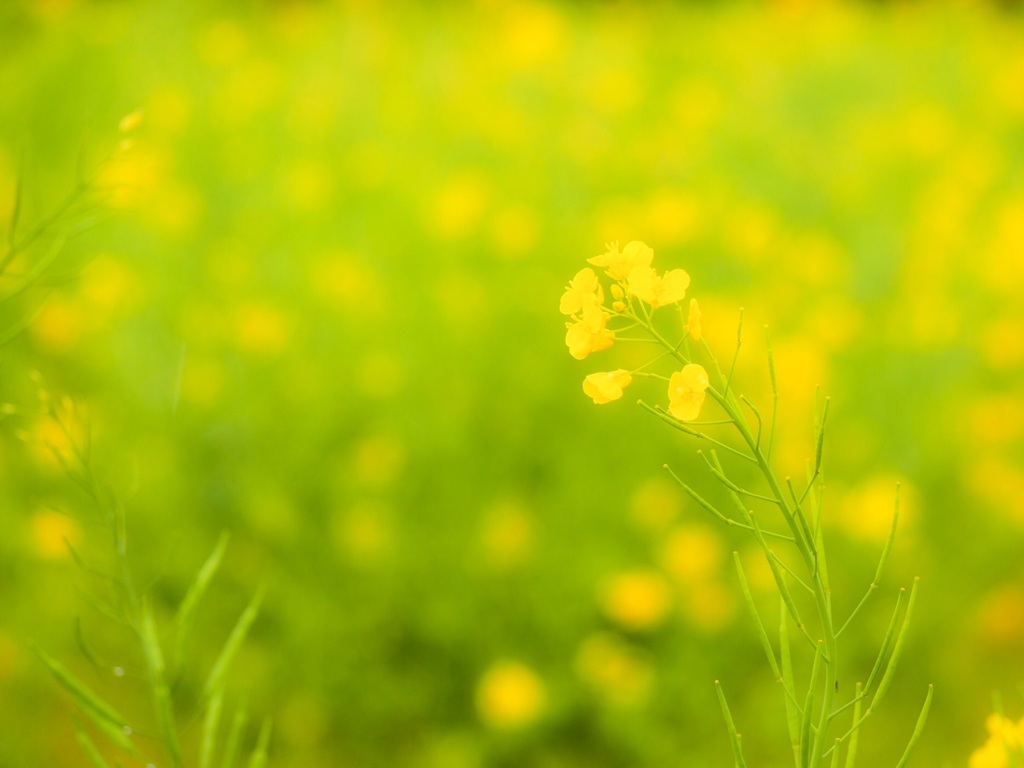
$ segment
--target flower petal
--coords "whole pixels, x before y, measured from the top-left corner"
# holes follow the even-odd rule
[[[603,404],[621,398],[623,394],[623,389],[631,383],[632,377],[628,371],[620,369],[615,371],[595,373],[588,375],[583,382],[583,391],[597,404]]]

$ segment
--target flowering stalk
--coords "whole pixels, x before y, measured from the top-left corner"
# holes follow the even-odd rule
[[[847,618],[838,625],[834,614],[821,521],[822,456],[829,399],[815,413],[815,453],[801,491],[789,476],[780,478],[771,462],[778,394],[770,342],[767,348],[773,401],[767,439],[763,417],[755,405],[733,388],[733,375],[742,338],[742,315],[737,337],[737,349],[728,373],[724,374],[702,331],[700,306],[692,298],[681,338],[673,344],[655,322],[656,309],[681,303],[691,280],[684,270],[670,270],[660,277],[651,265],[653,250],[636,240],[621,248],[611,243],[607,252],[588,261],[606,270],[614,303],[604,306],[605,289],[592,269],[581,270],[567,288],[559,307],[575,321],[567,325],[566,343],[577,360],[611,347],[621,332],[639,330],[641,339],[654,342],[664,353],[646,366],[667,359],[681,366],[668,377],[646,371],[619,370],[587,376],[583,391],[598,404],[618,399],[635,375],[668,380],[667,407],[639,402],[641,407],[676,428],[713,446],[708,452],[698,451],[712,477],[726,488],[735,511],[731,517],[716,508],[666,465],[666,469],[694,501],[718,520],[748,531],[761,547],[782,602],[778,657],[757,609],[738,558],[736,562],[738,578],[772,672],[782,687],[795,768],[817,768],[827,762],[838,766],[839,748],[848,743],[846,767],[855,768],[858,729],[883,699],[901,656],[917,592],[916,579],[900,621],[902,594],[873,670],[848,701],[837,704],[841,650],[839,638],[878,585],[892,547],[898,519],[898,494],[889,535],[869,589]],[[806,696],[797,696],[788,626],[794,625],[813,651]],[[749,491],[732,480],[719,458],[719,450],[756,466],[766,492]],[[740,735],[736,730],[722,688],[716,683],[737,766],[745,765]],[[784,525],[785,533],[764,528],[750,501],[771,505]],[[899,765],[905,764],[923,728],[932,697],[930,686],[918,723]],[[730,425],[739,437],[739,448],[711,435],[702,427]],[[805,622],[791,584],[810,594],[815,620]],[[696,422],[708,394],[722,412],[724,419]],[[795,549],[801,565],[790,566],[769,541]],[[714,385],[703,365],[694,361],[689,342],[699,342],[703,358],[716,374]],[[851,710],[851,727],[840,732],[834,721]],[[752,412],[756,430],[743,410]]]

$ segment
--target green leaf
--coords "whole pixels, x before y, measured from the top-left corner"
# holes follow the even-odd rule
[[[35,653],[47,667],[58,683],[72,698],[81,711],[86,714],[118,747],[134,755],[135,749],[128,735],[131,731],[124,717],[91,690],[60,663],[38,648],[34,648]]]
[[[193,625],[196,609],[220,565],[226,550],[229,537],[228,532],[223,532],[220,537],[216,546],[200,569],[180,605],[175,619],[176,633],[174,655],[174,663],[176,668],[182,664],[187,646],[187,641]]]
[[[715,681],[716,690],[729,734],[734,756],[735,764],[737,768],[746,768],[746,764],[742,752],[741,736],[737,731],[722,688],[720,681]]]
[[[182,768],[183,760],[170,693],[166,683],[163,657],[157,633],[151,605],[148,600],[144,600],[142,606],[141,638],[151,684],[158,727],[173,768]]]
[[[226,674],[248,631],[258,614],[259,608],[263,598],[262,588],[252,599],[241,615],[228,638],[209,675],[204,688],[203,698],[210,699],[214,693],[223,686]]]
[[[264,768],[267,761],[267,754],[272,727],[272,722],[270,718],[266,718],[262,725],[257,739],[257,743],[251,756],[248,764],[248,768]]]

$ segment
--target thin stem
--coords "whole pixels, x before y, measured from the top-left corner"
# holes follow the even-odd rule
[[[739,314],[739,318],[737,330],[737,337],[736,346],[723,393],[724,396],[728,397],[731,383],[737,364],[740,348],[742,344],[742,332],[743,316],[744,310],[740,307]]]

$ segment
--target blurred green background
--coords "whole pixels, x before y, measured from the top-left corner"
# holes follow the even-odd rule
[[[232,677],[236,697],[276,721],[271,763],[284,766],[412,766],[416,768],[725,766],[732,761],[711,681],[723,680],[753,765],[788,765],[780,697],[741,605],[728,554],[738,548],[755,568],[748,540],[716,526],[665,478],[664,462],[710,488],[691,442],[624,400],[598,409],[579,392],[583,375],[638,359],[618,346],[580,364],[567,354],[558,302],[564,284],[611,239],[647,241],[660,268],[686,268],[719,357],[731,357],[739,308],[746,308],[739,388],[764,405],[768,389],[761,326],[771,325],[782,390],[778,457],[784,474],[797,474],[813,450],[812,405],[816,385],[834,397],[825,467],[836,606],[852,607],[871,578],[898,478],[904,482],[904,520],[886,582],[851,635],[850,689],[870,668],[897,589],[922,576],[922,591],[905,661],[887,700],[861,736],[864,765],[894,763],[931,681],[937,695],[915,765],[962,767],[983,738],[993,690],[1019,716],[1024,675],[1024,29],[1018,12],[984,3],[585,3],[163,2],[23,0],[0,9],[0,209],[6,221],[22,179],[25,230],[54,211],[82,168],[96,175],[98,208],[63,220],[50,234],[74,233],[44,283],[4,304],[3,328],[31,322],[0,350],[0,398],[20,409],[3,423],[0,461],[0,766],[81,765],[67,700],[29,649],[38,642],[124,708],[149,718],[137,663],[83,596],[91,584],[67,554],[63,538],[98,558],[108,544],[87,503],[45,447],[57,438],[39,410],[32,373],[89,415],[97,467],[125,502],[138,576],[169,615],[223,529],[233,535],[228,557],[201,616],[197,663],[208,665],[249,595],[265,583],[269,594]],[[87,662],[74,639],[75,616],[105,662],[126,667],[124,678]],[[144,118],[129,147],[118,149],[118,120],[139,108]]]

